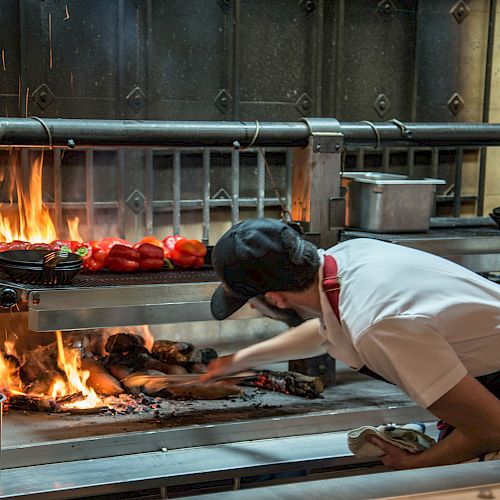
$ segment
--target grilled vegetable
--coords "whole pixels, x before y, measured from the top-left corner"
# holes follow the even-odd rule
[[[175,244],[174,248],[171,252],[171,259],[176,266],[184,268],[194,268],[203,266],[204,262],[204,257],[207,252],[205,245],[197,240],[179,239]]]
[[[112,272],[121,272],[128,273],[137,271],[140,266],[140,255],[138,251],[132,248],[120,244],[116,244],[111,249],[106,259],[105,266]]]
[[[141,243],[136,249],[140,256],[139,265],[139,269],[143,271],[159,270],[163,267],[164,261],[164,254],[163,249],[157,246],[150,243]]]

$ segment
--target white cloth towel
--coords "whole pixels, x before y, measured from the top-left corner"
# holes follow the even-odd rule
[[[418,453],[434,445],[436,442],[433,438],[425,434],[425,426],[421,423],[412,423],[399,426],[395,424],[382,425],[377,427],[369,426],[363,426],[352,430],[348,432],[348,444],[349,448],[357,458],[379,457],[385,453],[379,448],[365,439],[370,436],[375,436],[383,440],[388,443],[413,453]]]

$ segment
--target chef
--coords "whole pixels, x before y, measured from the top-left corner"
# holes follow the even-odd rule
[[[442,438],[436,445],[418,454],[411,454],[372,436],[369,440],[383,450],[382,462],[387,466],[403,469],[458,463],[500,449],[500,286],[455,263],[422,251],[371,239],[355,239],[341,243],[325,251],[305,240],[295,229],[280,221],[266,218],[242,221],[227,231],[213,248],[212,262],[221,284],[212,297],[211,306],[214,317],[222,321],[248,302],[268,315],[282,318],[298,325],[272,338],[213,361],[203,379],[208,380],[269,363],[317,356],[327,353],[357,370],[397,385],[417,403],[431,412],[441,422]]]

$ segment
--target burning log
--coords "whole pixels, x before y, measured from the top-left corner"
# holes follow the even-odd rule
[[[212,348],[199,349],[195,348],[192,344],[183,342],[176,342],[168,340],[159,340],[153,343],[152,351],[152,355],[156,358],[166,363],[183,366],[189,373],[205,373],[209,362],[218,357],[217,352]],[[182,373],[178,371],[175,373]]]
[[[171,364],[167,363],[162,360],[154,358],[144,346],[144,341],[142,337],[132,334],[124,333],[120,333],[109,337],[105,347],[109,354],[104,364],[111,374],[119,380],[121,380],[133,373],[144,370],[154,370],[162,372],[166,374],[186,374],[187,370],[183,367],[177,364]]]
[[[144,340],[141,336],[133,334],[125,333],[117,333],[119,334],[112,335],[108,338],[105,347],[106,352],[111,353],[123,353],[136,350],[140,348],[144,348]]]
[[[263,370],[256,373],[257,376],[245,380],[241,383],[244,385],[256,387],[272,391],[313,399],[318,397],[324,391],[324,386],[320,377],[311,377],[295,372],[278,372]]]
[[[57,359],[57,345],[55,342],[48,345],[38,347],[28,352],[23,363],[20,368],[20,378],[25,388],[29,388],[31,392],[38,393],[44,393],[48,392],[51,383],[56,376],[60,376],[61,372],[58,368]]]
[[[90,374],[87,380],[87,385],[95,390],[99,394],[117,396],[124,392],[124,391],[118,380],[109,373],[105,368],[100,360],[96,357],[88,357],[81,360],[81,368],[84,370],[88,370]]]

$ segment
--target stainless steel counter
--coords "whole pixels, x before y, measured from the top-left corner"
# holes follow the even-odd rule
[[[340,242],[355,238],[372,238],[418,249],[441,256],[456,262],[478,273],[484,273],[500,271],[500,230],[494,226],[477,227],[452,227],[448,228],[440,227],[432,228],[424,233],[375,233],[349,229],[342,232]]]

